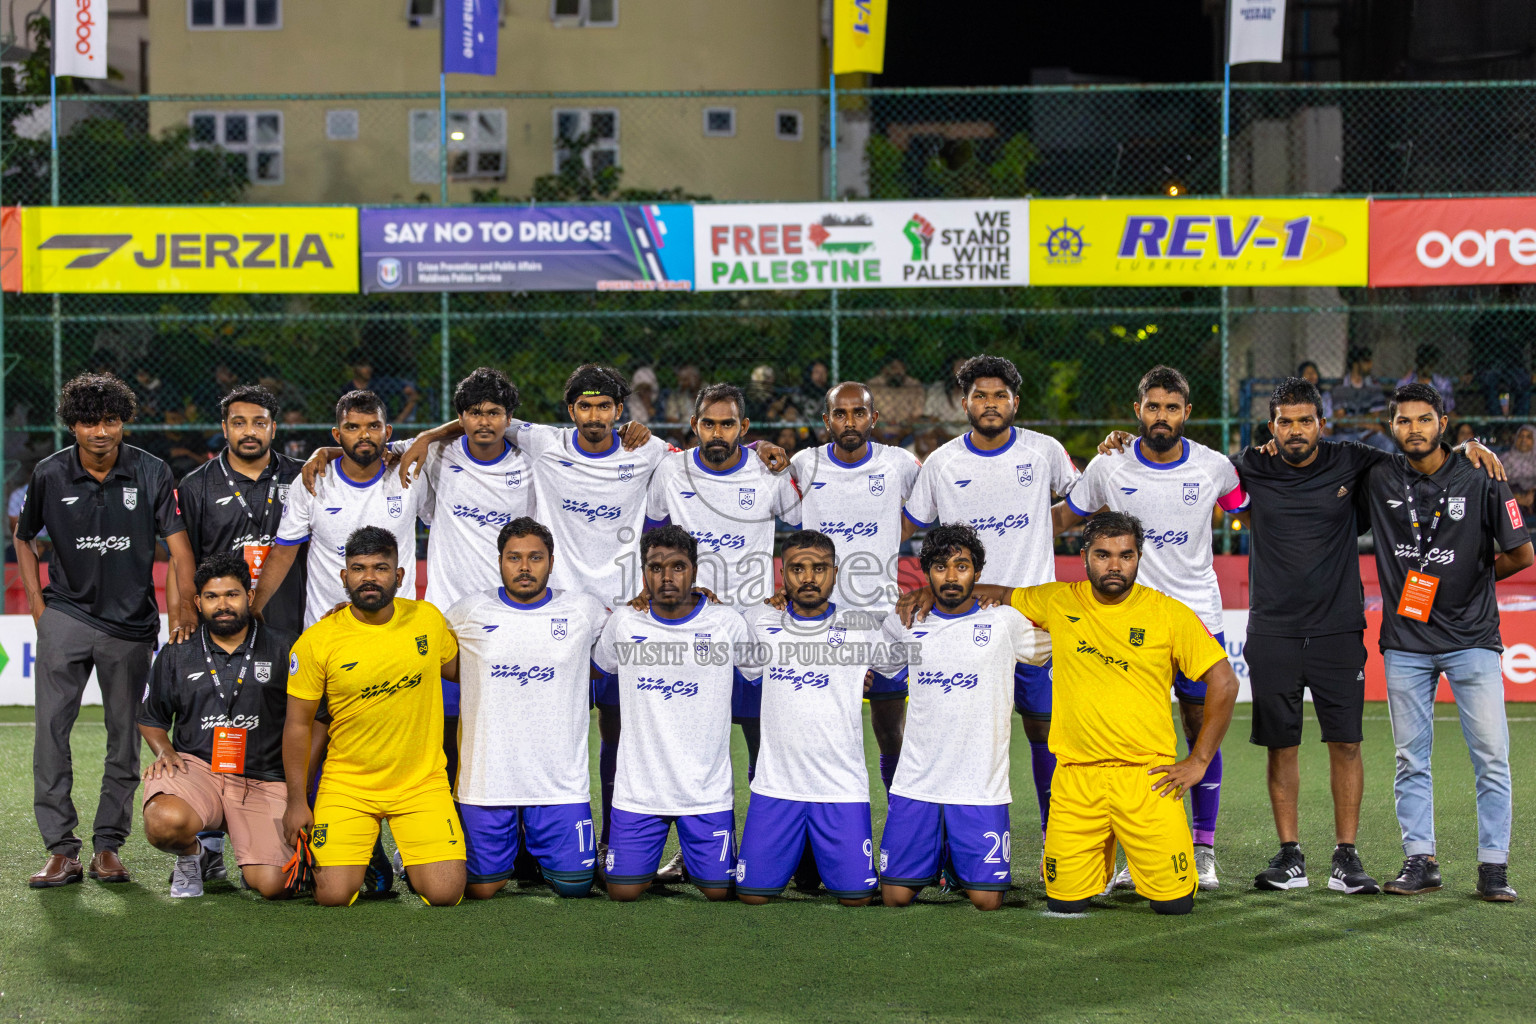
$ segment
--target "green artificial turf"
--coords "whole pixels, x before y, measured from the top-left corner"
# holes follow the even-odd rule
[[[1529,1020],[1536,1015],[1536,933],[1529,904],[1491,905],[1474,899],[1476,833],[1471,772],[1452,708],[1440,709],[1437,792],[1444,891],[1418,898],[1345,896],[1324,889],[1332,838],[1325,752],[1310,721],[1303,753],[1303,837],[1312,889],[1259,894],[1250,883],[1275,846],[1264,785],[1264,753],[1247,742],[1247,710],[1241,707],[1227,742],[1223,812],[1217,838],[1223,889],[1201,896],[1187,919],[1158,918],[1133,894],[1097,899],[1088,919],[1045,919],[1028,747],[1014,730],[1013,889],[1000,913],[977,913],[961,898],[933,898],[907,910],[839,907],[831,898],[795,895],[773,906],[711,905],[687,886],[621,906],[596,898],[568,902],[534,887],[451,909],[429,909],[412,897],[323,911],[307,901],[272,905],[220,882],[199,900],[168,898],[170,856],[148,848],[139,832],[122,851],[135,882],[30,891],[25,879],[44,859],[31,812],[30,725],[0,724],[0,1020],[209,1022],[580,1021],[849,1021],[986,1020],[1202,1022],[1308,1020],[1476,1021]],[[1366,798],[1359,848],[1367,868],[1382,880],[1394,876],[1401,860],[1391,796],[1392,752],[1384,705],[1367,705]],[[1533,835],[1522,796],[1536,770],[1536,708],[1511,706],[1516,796],[1512,882],[1536,900],[1536,875],[1527,871]],[[89,828],[104,743],[99,709],[86,709],[75,733],[76,801]],[[877,835],[885,812],[883,795],[873,768]],[[31,709],[7,708],[0,722],[28,723]]]

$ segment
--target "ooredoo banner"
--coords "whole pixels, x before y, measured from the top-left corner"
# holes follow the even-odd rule
[[[23,286],[22,267],[20,252],[22,240],[22,207],[2,207],[0,211],[0,290],[11,292],[21,292]]]
[[[1536,282],[1536,197],[1372,201],[1370,208],[1370,286],[1375,287],[1517,283]]]
[[[1029,258],[1024,247],[1029,228],[1029,200],[932,200],[736,205],[701,205],[694,207],[694,255],[698,290],[737,290],[1018,286],[1029,285]]]
[[[363,209],[361,217],[363,291],[368,292],[409,291],[687,291],[693,287],[693,252],[691,230],[694,208],[683,204],[559,207],[409,208]]]

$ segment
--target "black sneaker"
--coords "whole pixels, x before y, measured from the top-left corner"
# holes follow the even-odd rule
[[[1296,888],[1303,888],[1309,885],[1305,870],[1305,858],[1297,844],[1285,844],[1271,860],[1268,867],[1255,876],[1255,887],[1259,889],[1280,891]]]
[[[376,841],[370,860],[365,870],[364,882],[360,892],[362,899],[384,899],[398,895],[394,892],[395,872],[391,859],[384,851],[381,843]]]
[[[1349,894],[1377,894],[1381,891],[1377,881],[1364,870],[1354,845],[1341,845],[1336,847],[1333,853],[1330,877],[1328,883],[1329,889]]]
[[[1405,861],[1399,876],[1383,886],[1383,890],[1388,894],[1409,895],[1438,891],[1442,888],[1442,880],[1438,864],[1432,855],[1410,855]]]
[[[1487,902],[1514,902],[1517,897],[1516,891],[1507,882],[1507,864],[1478,863],[1478,876],[1477,895]]]

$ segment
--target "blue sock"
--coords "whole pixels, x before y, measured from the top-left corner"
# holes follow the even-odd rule
[[[1193,840],[1195,844],[1213,846],[1215,829],[1219,810],[1223,763],[1219,748],[1201,781],[1191,793],[1191,801],[1193,825]]]
[[[609,840],[617,762],[617,744],[601,740],[599,755],[599,770],[601,790],[601,803],[602,825],[600,840],[605,846]]]
[[[1036,789],[1042,827],[1043,831],[1048,823],[1051,789],[1051,782],[1056,764],[1056,757],[1049,751],[1047,743],[1030,742],[1034,784]]]
[[[888,793],[892,783],[899,758],[899,755],[888,755],[881,753],[879,757],[879,771],[881,780]]]

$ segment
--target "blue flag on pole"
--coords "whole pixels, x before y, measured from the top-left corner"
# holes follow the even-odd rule
[[[442,47],[442,72],[494,76],[497,69],[498,27],[499,21],[498,0],[444,0]]]

